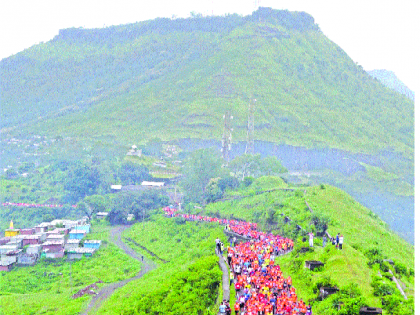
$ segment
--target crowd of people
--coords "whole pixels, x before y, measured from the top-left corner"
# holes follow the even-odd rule
[[[5,202],[1,204],[3,205],[1,206],[17,206],[22,207],[37,208],[42,207],[57,208],[61,208],[64,206],[60,204],[41,204],[23,203],[17,203],[9,202]],[[76,205],[71,205],[71,207],[75,208],[78,206]]]
[[[257,224],[243,221],[214,218],[204,216],[178,213],[174,208],[167,207],[163,209],[168,217],[182,217],[188,220],[193,220],[217,222],[226,226],[232,231],[251,240],[227,247],[227,260],[231,274],[231,284],[235,284],[236,300],[234,307],[235,315],[312,315],[311,306],[304,303],[302,299],[298,299],[290,276],[285,278],[279,266],[274,264],[274,260],[276,256],[287,252],[293,249],[293,240],[257,230]],[[229,315],[231,311],[228,301],[223,301],[219,307],[219,313]],[[222,251],[220,241],[216,240],[216,250]]]

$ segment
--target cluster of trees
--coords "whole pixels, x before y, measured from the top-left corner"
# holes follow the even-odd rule
[[[200,149],[192,153],[186,161],[183,170],[183,178],[180,184],[186,193],[186,202],[203,203],[213,202],[223,197],[224,192],[228,189],[235,189],[241,185],[248,186],[252,183],[252,178],[255,178],[266,175],[280,175],[288,170],[282,166],[281,162],[274,157],[270,156],[263,159],[260,154],[254,155],[246,154],[239,156],[231,161],[227,167],[222,167],[223,160],[215,149]]]
[[[110,208],[111,210],[108,216],[108,218],[111,224],[125,224],[127,221],[127,217],[129,213],[134,215],[135,220],[139,221],[143,221],[148,219],[153,211],[155,209],[169,205],[169,198],[160,191],[152,189],[148,189],[140,192],[130,192],[118,193],[112,201]]]

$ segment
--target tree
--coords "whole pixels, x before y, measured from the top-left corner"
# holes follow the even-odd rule
[[[231,161],[229,167],[236,177],[242,180],[246,177],[251,176],[256,178],[261,176],[270,175],[279,175],[288,171],[286,168],[282,166],[281,162],[276,158],[272,156],[267,157],[262,159],[260,154],[254,155],[248,154],[244,154],[237,157]]]
[[[220,178],[211,178],[209,182],[205,189],[205,200],[207,203],[214,202],[219,199],[223,197],[223,191],[218,184],[220,180]]]
[[[162,194],[160,190],[150,189],[139,192],[131,192],[119,193],[113,200],[111,207],[111,211],[108,217],[111,224],[125,224],[128,213],[134,214],[135,219],[142,221],[149,217],[152,210],[168,205],[169,201],[168,197]],[[125,217],[125,220],[121,219]]]
[[[148,168],[146,166],[130,162],[125,162],[121,167],[119,170],[118,175],[123,185],[130,185],[138,183],[145,180],[148,180],[150,177]]]
[[[79,210],[81,211],[89,217],[89,219],[92,219],[92,216],[99,212],[104,212],[106,209],[108,205],[108,201],[107,200],[104,196],[95,194],[96,195],[87,196],[84,198],[84,202],[80,202],[78,205],[78,209],[80,204],[80,208]]]
[[[100,178],[101,176],[99,170],[96,168],[90,167],[86,165],[77,166],[69,172],[67,181],[65,182],[64,187],[68,192],[66,199],[71,202],[76,202],[82,199],[86,196],[90,195],[95,194],[100,184]]]
[[[186,202],[195,202],[202,203],[205,199],[205,189],[211,178],[219,177],[222,172],[221,165],[222,167],[222,159],[218,153],[213,149],[201,149],[193,152],[187,160],[183,169],[183,174],[184,176],[180,183],[185,191],[185,196]]]

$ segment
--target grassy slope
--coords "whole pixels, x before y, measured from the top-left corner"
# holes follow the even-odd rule
[[[43,133],[110,140],[125,143],[137,142],[154,136],[169,139],[192,136],[202,138],[219,138],[222,130],[221,117],[226,110],[231,110],[234,117],[235,139],[245,139],[248,102],[252,98],[257,98],[257,109],[255,114],[256,138],[297,145],[334,147],[355,151],[374,152],[378,150],[392,148],[411,158],[413,151],[413,102],[385,88],[352,62],[342,50],[312,26],[302,30],[293,29],[270,15],[259,20],[245,17],[234,27],[227,31],[194,30],[189,32],[170,28],[178,21],[170,22],[165,32],[153,29],[128,39],[93,41],[85,40],[82,36],[71,40],[63,36],[25,51],[1,63],[6,77],[10,77],[5,89],[5,112],[25,102],[37,105],[35,110],[57,106],[37,116],[46,116],[35,126],[28,124],[28,130]],[[135,32],[143,23],[117,28],[120,32]],[[238,17],[227,17],[222,19],[226,23]],[[60,112],[58,116],[47,118],[47,114]],[[199,24],[204,20],[196,19],[194,23]],[[106,31],[96,30],[98,36]],[[22,77],[21,81],[12,79],[17,76]],[[23,90],[25,98],[17,92]],[[61,101],[53,102],[55,96]],[[14,119],[12,110],[10,120]]]
[[[152,218],[155,220],[134,225],[130,230],[125,231],[124,237],[133,239],[135,241],[169,262],[164,264],[157,260],[155,261],[161,265],[140,279],[131,282],[122,288],[118,290],[105,302],[99,311],[102,314],[113,314],[130,313],[135,312],[136,306],[144,295],[154,291],[159,292],[162,288],[163,284],[167,283],[182,271],[186,271],[193,263],[202,258],[214,256],[214,241],[217,236],[226,242],[225,237],[220,226],[215,224],[188,222],[182,225],[176,224],[174,219],[163,218],[160,214]],[[137,248],[132,243],[128,243],[136,250],[143,255],[147,255],[141,248]],[[217,265],[217,259],[213,262]]]
[[[275,227],[274,232],[289,233],[294,230],[295,224],[299,224],[305,230],[310,230],[311,213],[305,203],[305,198],[315,214],[328,216],[331,220],[327,231],[334,235],[339,232],[344,235],[344,251],[338,251],[329,244],[324,250],[321,246],[321,240],[316,239],[314,252],[296,255],[295,253],[278,258],[277,261],[286,275],[291,275],[299,296],[306,300],[317,297],[312,291],[312,287],[317,280],[327,275],[341,287],[353,282],[358,284],[368,304],[380,307],[380,298],[373,296],[372,276],[377,274],[378,270],[369,268],[363,251],[375,247],[380,248],[387,257],[403,263],[409,267],[414,268],[414,247],[402,239],[393,232],[373,213],[353,200],[350,196],[337,188],[327,185],[323,190],[319,186],[300,188],[301,193],[295,192],[276,191],[259,195],[249,196],[249,188],[243,191],[236,192],[237,196],[242,192],[245,198],[238,200],[219,202],[207,205],[205,212],[228,217],[232,216],[260,223],[260,227],[267,228],[263,223],[267,209],[275,209],[277,214],[282,213],[293,221],[289,224],[283,224],[283,216],[277,216],[279,226]],[[305,260],[320,260],[326,263],[324,270],[316,273],[310,272],[303,268]],[[405,291],[408,296],[414,296],[414,279],[403,276],[402,281],[406,287]],[[263,177],[252,184],[256,186],[263,185],[273,181],[269,178]],[[325,303],[320,303],[315,307],[314,312],[321,314]],[[280,182],[270,188],[285,186]],[[296,246],[304,246],[299,240]]]
[[[325,213],[333,220],[329,226],[328,231],[333,235],[339,232],[343,234],[345,238],[345,243],[361,248],[363,250],[373,247],[379,247],[383,249],[383,252],[391,258],[401,261],[409,267],[414,268],[414,247],[402,239],[389,229],[384,222],[377,217],[373,212],[353,200],[350,196],[339,189],[331,186],[326,186],[326,190],[319,187],[312,187],[307,189],[306,199],[311,208],[315,211],[319,211]]]
[[[16,268],[9,272],[0,272],[0,304],[4,314],[79,314],[86,306],[91,297],[87,296],[72,300],[71,296],[82,288],[99,280],[109,283],[119,281],[134,276],[141,269],[138,262],[125,254],[113,244],[108,242],[110,226],[95,225],[89,235],[89,239],[100,239],[104,241],[101,249],[90,258],[69,262],[60,260],[54,263],[49,263],[44,260],[32,267]],[[52,273],[52,277],[44,276],[44,272],[48,274]]]

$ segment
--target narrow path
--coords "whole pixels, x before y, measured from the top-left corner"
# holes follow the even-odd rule
[[[223,255],[219,253],[217,253],[217,254],[219,258],[219,266],[223,273],[222,279],[223,295],[223,300],[226,300],[228,303],[230,300],[230,284],[229,271],[227,267],[227,264]]]
[[[393,281],[395,282],[398,289],[404,298],[406,301],[407,299],[407,297],[404,291],[399,283],[397,279],[394,275],[391,269],[389,269],[389,272],[392,276]]]
[[[91,314],[96,314],[99,309],[105,300],[117,289],[122,287],[128,283],[134,280],[141,278],[145,274],[150,271],[156,268],[156,264],[151,260],[145,257],[144,258],[143,264],[140,272],[134,277],[110,284],[100,289],[97,295],[93,297],[85,311],[80,314],[86,315]],[[111,241],[120,248],[128,255],[137,260],[141,262],[142,261],[141,256],[123,242],[121,238],[121,235],[124,230],[131,226],[117,226],[112,228],[110,238]]]

